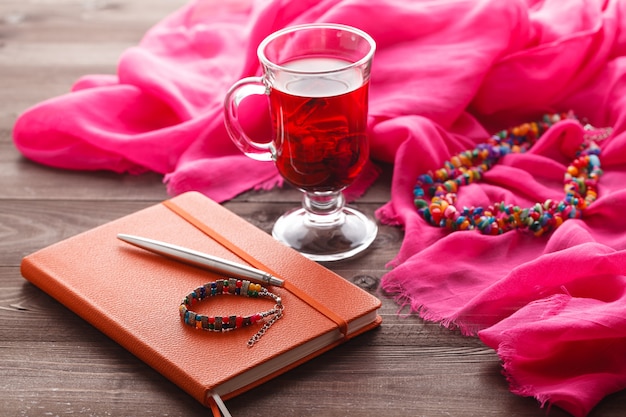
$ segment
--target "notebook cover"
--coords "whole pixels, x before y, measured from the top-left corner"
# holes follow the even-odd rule
[[[379,325],[381,321],[377,313],[381,301],[329,270],[277,242],[270,236],[219,204],[196,192],[189,192],[49,246],[25,257],[21,265],[22,275],[172,381],[202,403],[208,406],[210,394],[215,391],[225,399],[237,395],[328,350],[347,339]],[[313,298],[347,322],[350,332],[343,338],[337,323],[286,288],[269,287],[271,291],[279,295],[285,306],[284,316],[250,349],[247,340],[258,331],[260,324],[222,333],[197,330],[182,324],[178,311],[181,300],[195,288],[223,276],[156,255],[117,240],[117,233],[126,233],[169,242],[238,262],[247,263],[237,253],[259,265],[264,265],[295,288]],[[212,315],[247,315],[270,309],[273,305],[269,300],[224,296],[209,298],[194,307],[196,312]],[[212,236],[171,209],[169,204],[182,210],[189,216],[212,231]]]

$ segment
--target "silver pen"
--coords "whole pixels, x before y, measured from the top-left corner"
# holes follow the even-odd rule
[[[283,286],[284,281],[275,277],[269,273],[252,267],[214,256],[187,248],[172,244],[142,237],[125,234],[118,234],[117,236],[120,240],[157,254],[177,260],[181,262],[217,272],[223,273],[233,277],[242,278],[258,283],[262,283],[275,286]]]

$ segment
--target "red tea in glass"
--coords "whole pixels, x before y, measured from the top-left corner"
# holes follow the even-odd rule
[[[330,75],[324,78],[315,78],[303,76],[291,76],[278,79],[269,94],[271,114],[274,131],[274,160],[281,175],[294,186],[307,191],[329,191],[343,188],[351,184],[362,169],[369,156],[368,140],[366,135],[368,92],[368,84],[363,82],[361,74],[356,70],[337,76]],[[350,64],[336,59],[322,58],[305,58],[285,64],[285,68],[312,68],[318,71],[335,68]]]
[[[263,71],[262,77],[247,77],[235,83],[227,93],[224,102],[225,125],[232,140],[246,156],[263,161],[273,161],[282,177],[289,183],[303,191],[302,207],[287,212],[275,222],[272,234],[275,238],[315,261],[329,261],[347,258],[365,250],[377,236],[377,226],[375,221],[352,207],[345,206],[342,190],[354,182],[369,158],[369,146],[366,134],[369,80],[372,60],[375,50],[375,42],[368,34],[356,28],[343,25],[322,23],[288,27],[270,35],[260,43],[257,52]],[[274,135],[270,138],[250,138],[242,126],[240,115],[240,104],[251,96],[267,96]]]

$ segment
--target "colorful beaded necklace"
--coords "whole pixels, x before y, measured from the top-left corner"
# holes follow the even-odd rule
[[[564,178],[565,198],[560,201],[547,200],[543,203],[538,203],[528,209],[501,202],[491,205],[486,208],[476,207],[457,209],[455,205],[459,188],[481,179],[484,173],[492,167],[503,156],[510,153],[523,153],[530,149],[544,132],[554,124],[564,119],[577,119],[571,112],[567,113],[546,115],[540,121],[523,124],[497,133],[476,148],[459,153],[444,163],[444,167],[419,176],[414,189],[415,205],[418,211],[428,223],[435,226],[447,228],[453,231],[478,229],[482,234],[495,235],[516,229],[529,232],[537,236],[553,231],[566,220],[572,218],[581,218],[583,210],[596,200],[598,195],[597,184],[602,172],[600,165],[600,149],[596,142],[605,138],[611,133],[611,129],[593,129],[588,125],[584,128],[589,132],[577,152],[574,160],[567,168]]]
[[[267,317],[270,317],[258,331],[247,343],[248,347],[252,347],[278,319],[282,318],[284,307],[280,297],[259,284],[253,283],[247,280],[241,280],[232,278],[207,283],[195,289],[183,299],[179,307],[179,313],[183,323],[197,329],[218,332],[224,332],[251,325],[261,321]],[[276,303],[272,309],[247,316],[234,315],[218,316],[210,316],[199,314],[190,310],[195,303],[203,300],[208,297],[213,297],[220,295],[231,295],[255,298],[270,298]]]

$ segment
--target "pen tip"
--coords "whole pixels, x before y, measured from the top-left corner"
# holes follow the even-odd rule
[[[130,243],[133,241],[133,236],[127,234],[119,233],[118,235],[117,233],[117,238],[125,242]]]

